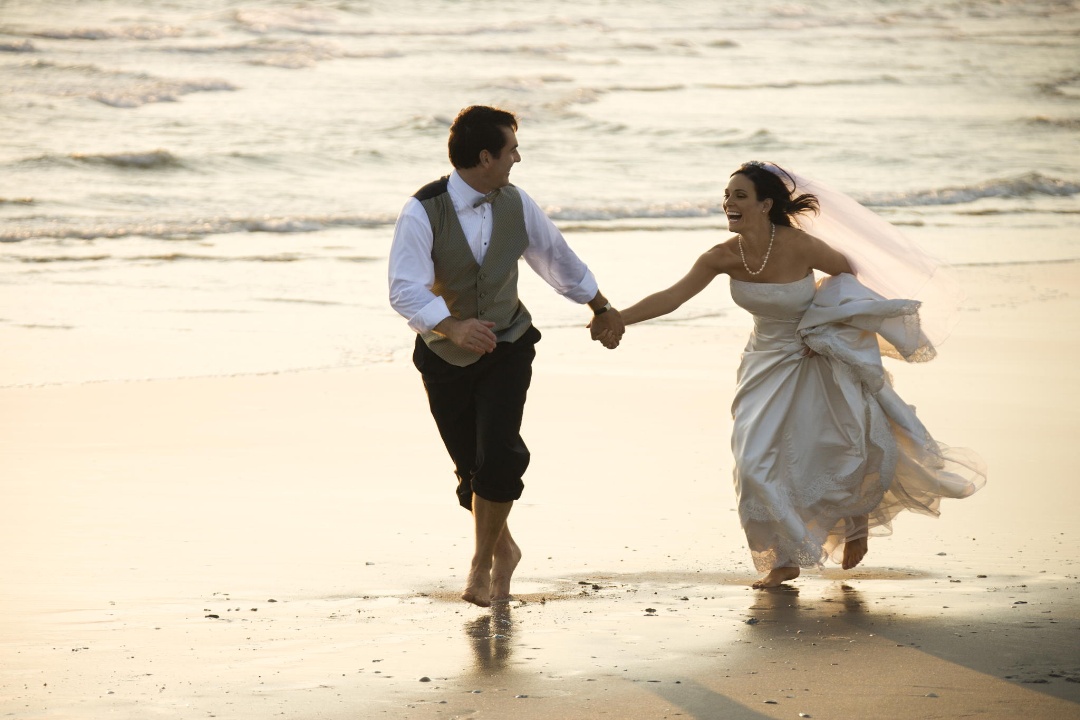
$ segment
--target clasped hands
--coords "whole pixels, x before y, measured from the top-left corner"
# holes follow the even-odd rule
[[[625,331],[625,325],[618,310],[612,308],[602,313],[594,316],[587,326],[590,330],[592,339],[602,343],[607,349],[614,349],[618,346]]]

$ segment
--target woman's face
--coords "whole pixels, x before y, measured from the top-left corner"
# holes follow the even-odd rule
[[[758,201],[754,183],[745,175],[740,173],[733,175],[730,179],[724,194],[724,209],[729,225],[729,231],[738,232],[749,224],[755,222],[757,218],[767,219],[767,207],[769,203]]]

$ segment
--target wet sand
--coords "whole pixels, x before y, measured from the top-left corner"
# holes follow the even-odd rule
[[[540,349],[524,432],[535,457],[510,523],[524,551],[511,604],[488,611],[459,601],[471,545],[468,516],[454,505],[452,476],[414,371],[407,363],[308,373],[0,389],[0,578],[0,716],[15,718],[790,718],[1080,718],[1080,539],[1074,513],[1080,497],[1073,458],[1080,396],[1074,329],[1080,320],[1080,263],[962,268],[969,299],[961,324],[933,364],[909,367],[890,364],[898,388],[941,441],[978,450],[989,464],[989,485],[969,500],[943,502],[941,519],[900,516],[890,538],[873,539],[864,565],[850,573],[831,566],[771,592],[748,589],[754,574],[734,509],[728,439],[734,366],[746,332],[721,328],[687,344],[685,329],[658,322],[638,328],[614,354],[586,344],[577,328],[549,328]]]

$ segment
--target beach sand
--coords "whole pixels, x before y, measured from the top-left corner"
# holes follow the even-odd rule
[[[534,458],[510,523],[524,551],[511,604],[488,611],[459,601],[471,548],[469,517],[454,504],[452,473],[406,351],[387,364],[338,370],[175,380],[74,384],[0,389],[0,717],[11,718],[650,718],[1080,718],[1080,537],[1075,452],[1080,403],[1080,263],[960,268],[969,297],[960,324],[933,364],[891,367],[897,387],[941,442],[977,449],[989,466],[988,486],[967,501],[944,501],[940,520],[902,515],[889,538],[872,539],[865,564],[851,573],[830,566],[771,592],[748,588],[755,576],[734,508],[729,441],[731,392],[745,328],[694,334],[661,322],[633,328],[616,353],[588,343],[579,327],[544,329],[524,430]],[[608,295],[630,301],[643,280],[628,275]]]

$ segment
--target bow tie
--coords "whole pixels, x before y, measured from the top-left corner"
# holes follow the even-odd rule
[[[485,203],[492,203],[499,194],[501,189],[497,188],[490,192],[479,199],[474,203],[473,207],[476,208]]]

